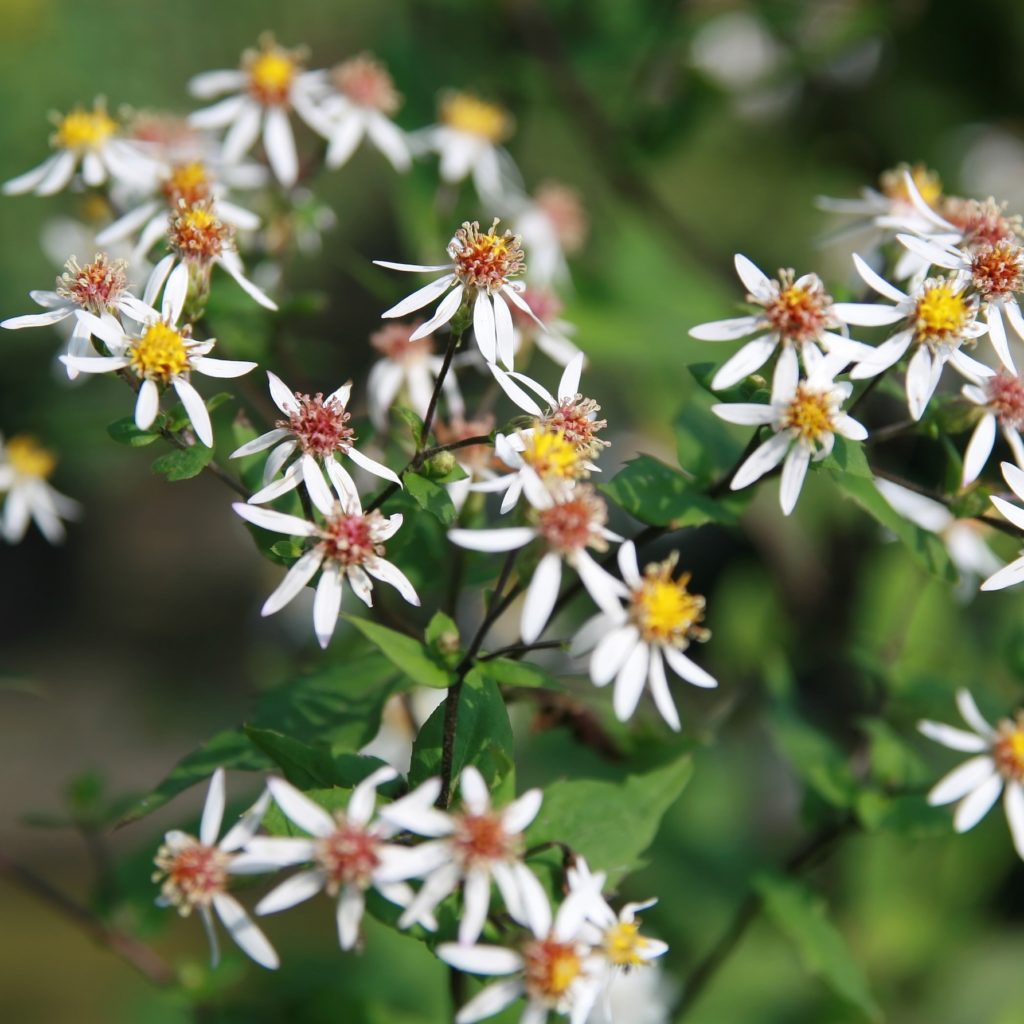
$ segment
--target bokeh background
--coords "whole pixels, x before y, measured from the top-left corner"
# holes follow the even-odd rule
[[[592,225],[566,311],[592,361],[587,386],[603,403],[615,445],[607,471],[639,450],[674,460],[673,417],[699,397],[686,364],[720,355],[685,336],[694,323],[731,315],[740,296],[729,261],[740,250],[765,267],[819,268],[839,294],[849,283],[848,253],[817,244],[833,225],[812,205],[815,195],[849,196],[900,160],[927,161],[952,189],[1024,207],[1024,8],[1007,0],[977,0],[969,6],[925,0],[739,2],[379,0],[125,4],[108,0],[1,0],[0,179],[36,165],[46,153],[47,113],[105,94],[113,107],[189,109],[186,80],[197,71],[227,66],[267,28],[287,45],[308,44],[314,67],[369,49],[387,61],[407,102],[398,119],[408,129],[433,122],[438,90],[466,87],[507,105],[518,122],[509,145],[529,186],[554,178],[580,190]],[[170,485],[151,473],[149,453],[113,445],[104,427],[129,409],[115,380],[70,387],[53,363],[59,337],[43,329],[0,337],[0,431],[34,431],[63,456],[55,482],[88,510],[61,549],[35,535],[0,553],[0,839],[3,852],[185,965],[186,993],[160,993],[8,876],[1,876],[0,1018],[13,1024],[295,1020],[424,1024],[447,1017],[446,976],[418,944],[371,925],[365,956],[341,958],[319,902],[269,924],[286,966],[273,978],[236,956],[211,977],[199,928],[149,911],[148,863],[163,828],[191,820],[202,794],[188,793],[153,817],[111,833],[106,823],[212,732],[243,720],[256,697],[301,664],[316,665],[305,609],[264,624],[257,609],[279,571],[260,560],[213,479]],[[821,796],[807,796],[775,728],[781,707],[797,707],[837,749],[920,792],[953,762],[912,735],[920,711],[950,719],[954,686],[971,685],[994,716],[1014,706],[1024,680],[1024,608],[1013,594],[959,603],[823,482],[812,478],[796,516],[783,523],[770,483],[736,532],[705,528],[680,544],[710,605],[707,663],[724,683],[716,694],[679,694],[697,769],[625,896],[661,896],[646,923],[673,945],[665,965],[677,988],[729,923],[754,872],[783,862],[812,831]],[[856,834],[808,871],[892,1023],[1024,1022],[1020,965],[1024,949],[1024,873],[996,813],[967,838],[954,838],[943,817],[931,835]],[[288,281],[322,298],[274,329],[275,367],[296,387],[327,390],[366,373],[372,354],[366,340],[403,284],[370,270],[370,258],[422,258],[422,240],[449,232],[464,213],[488,219],[466,190],[450,212],[432,206],[432,166],[401,182],[364,151],[339,173],[320,175],[312,188],[337,217],[319,252],[293,260]],[[808,973],[784,936],[759,918],[684,1018],[693,1024],[836,1024],[866,1019]],[[46,287],[61,267],[59,216],[81,216],[78,199],[5,198],[0,205],[0,316],[29,312],[28,289]],[[565,729],[539,730],[519,711],[521,786],[566,774],[619,778],[624,768],[575,745]],[[235,353],[266,343],[259,317],[236,329]],[[895,453],[905,462],[928,458],[924,441]],[[661,745],[665,732],[652,721],[638,727]]]

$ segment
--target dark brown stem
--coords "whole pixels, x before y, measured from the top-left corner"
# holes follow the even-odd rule
[[[451,331],[442,364],[425,414],[417,452],[419,455],[426,447],[431,431],[438,401],[455,354],[464,333],[464,328]]]

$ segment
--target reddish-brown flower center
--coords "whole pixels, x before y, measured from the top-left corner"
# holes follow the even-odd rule
[[[316,841],[315,848],[316,859],[327,875],[327,892],[334,896],[342,886],[353,884],[361,888],[367,888],[371,884],[373,872],[381,862],[378,853],[380,841],[377,837],[339,817],[337,831]]]
[[[210,199],[191,205],[183,201],[179,202],[176,213],[171,216],[169,243],[171,247],[181,258],[207,264],[222,253],[226,246],[231,245],[232,229],[215,214]]]
[[[985,244],[976,249],[971,258],[971,269],[974,285],[986,299],[996,299],[1008,296],[1024,288],[1024,249],[1014,241],[1002,240],[992,244]]]
[[[127,288],[127,262],[122,259],[111,261],[105,253],[97,253],[93,262],[80,266],[74,256],[67,260],[63,274],[57,279],[56,293],[97,315],[113,310],[117,301]]]
[[[981,201],[956,197],[948,197],[943,204],[942,211],[945,218],[962,232],[964,244],[971,248],[979,246],[992,246],[1004,241],[1013,241],[1021,232],[1021,219],[1017,216],[1007,216],[1003,207],[992,199]]]
[[[402,101],[401,95],[396,91],[392,77],[382,64],[369,54],[363,53],[335,67],[331,73],[336,88],[356,104],[378,110],[387,114],[392,114],[398,110]]]
[[[369,513],[339,513],[329,518],[321,532],[320,549],[328,559],[336,561],[344,568],[361,565],[374,556],[382,556],[385,548],[376,540],[378,529],[385,522],[380,512],[375,510]]]
[[[989,405],[1003,426],[1019,429],[1024,428],[1024,381],[1019,377],[1002,370],[997,374],[989,379],[986,383]]]
[[[1024,782],[1024,712],[1019,712],[1015,720],[1005,720],[1000,723],[992,751],[998,770],[1005,778]]]
[[[370,343],[375,349],[389,359],[398,362],[417,362],[433,353],[433,334],[410,342],[410,336],[422,324],[421,319],[408,324],[400,323],[389,323],[370,336]]]
[[[224,891],[227,885],[227,867],[231,855],[214,846],[207,846],[190,836],[180,837],[174,844],[166,843],[160,847],[154,861],[158,869],[153,876],[154,881],[162,882],[161,893],[168,902],[178,907],[181,914],[186,915],[196,906],[208,906],[215,895]]]
[[[504,827],[501,816],[493,811],[477,815],[465,814],[457,818],[457,825],[453,840],[457,856],[466,864],[477,862],[490,862],[514,856],[519,852],[518,837],[509,836]]]
[[[582,972],[582,962],[576,947],[572,943],[560,942],[551,937],[528,943],[523,951],[525,962],[525,981],[529,995],[548,1004],[555,1004],[563,997]]]
[[[448,253],[455,265],[455,272],[460,281],[468,287],[494,291],[525,270],[524,256],[520,238],[508,230],[499,235],[497,231],[497,217],[488,232],[482,233],[478,222],[464,222],[448,245]]]
[[[277,421],[277,426],[291,430],[297,438],[304,453],[327,458],[336,452],[345,453],[350,449],[354,440],[354,431],[346,425],[351,417],[344,405],[335,398],[324,399],[323,394],[318,392],[314,397],[296,392],[295,396],[299,408],[291,413],[288,420]]]
[[[799,283],[794,282],[794,270],[781,270],[777,281],[773,282],[775,295],[764,304],[764,316],[784,341],[801,343],[818,340],[824,331],[834,324],[830,313],[832,298],[825,291],[821,280],[815,275],[809,275]],[[749,301],[758,301],[751,296]]]
[[[611,443],[597,437],[598,432],[607,425],[607,421],[595,417],[600,408],[596,401],[578,394],[564,400],[544,418],[544,424],[549,430],[560,431],[580,456],[586,459],[594,459],[603,447],[607,447]]]
[[[572,493],[572,497],[536,514],[538,531],[551,549],[564,554],[580,550],[588,546],[598,550],[607,550],[607,543],[599,532],[607,520],[607,509],[604,502],[589,485],[581,484]]]

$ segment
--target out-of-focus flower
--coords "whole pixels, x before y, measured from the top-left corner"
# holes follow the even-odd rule
[[[64,495],[47,483],[57,464],[56,455],[41,446],[34,437],[23,434],[14,435],[5,442],[0,433],[0,494],[3,498],[1,530],[5,542],[12,544],[20,542],[26,533],[30,520],[35,522],[40,531],[51,544],[61,543],[65,536],[63,521],[77,519],[82,511],[79,503]]]
[[[368,606],[372,606],[372,577],[395,587],[406,601],[416,606],[420,604],[418,595],[410,582],[397,566],[384,558],[386,541],[398,531],[404,519],[400,513],[385,518],[377,509],[364,514],[358,496],[342,491],[337,502],[325,491],[313,486],[309,493],[314,505],[323,517],[323,524],[250,504],[235,503],[232,508],[246,521],[261,528],[296,538],[310,538],[314,544],[300,556],[262,607],[261,614],[267,616],[278,611],[296,597],[317,573],[321,573],[314,601],[313,614],[314,630],[321,647],[326,648],[333,634],[341,607],[343,579],[347,579],[355,595]]]
[[[286,187],[291,187],[298,179],[299,165],[294,136],[288,114],[292,110],[313,129],[322,125],[322,115],[315,105],[315,94],[323,84],[326,73],[304,71],[305,49],[286,49],[277,44],[272,34],[266,33],[260,37],[258,50],[245,50],[240,69],[209,71],[195,76],[189,83],[190,92],[199,99],[209,99],[226,92],[239,92],[191,114],[188,122],[194,127],[205,129],[227,129],[223,143],[222,158],[227,163],[237,163],[253,146],[261,134],[266,157],[277,180]]]
[[[19,194],[31,192],[41,196],[53,195],[67,186],[80,166],[84,184],[96,188],[111,179],[142,191],[149,188],[159,167],[158,163],[147,156],[139,146],[122,137],[119,123],[110,116],[103,101],[98,98],[90,111],[80,106],[56,119],[56,131],[51,137],[51,145],[58,151],[36,168],[4,183],[4,194]]]
[[[531,287],[567,282],[570,277],[565,256],[578,252],[584,245],[588,232],[587,218],[578,191],[556,182],[544,182],[537,190],[534,196],[513,204],[512,221],[530,255],[528,278]]]
[[[643,575],[639,571],[634,544],[628,540],[619,547],[618,564],[629,593],[625,607],[619,607],[614,613],[602,612],[584,623],[573,640],[569,653],[576,658],[590,651],[589,672],[594,685],[604,686],[615,679],[613,706],[618,719],[623,722],[632,716],[647,684],[660,714],[672,729],[678,731],[681,725],[668,685],[664,663],[685,680],[699,687],[712,688],[718,685],[716,680],[683,653],[692,641],[705,642],[711,633],[699,624],[704,617],[705,599],[688,590],[689,573],[674,577],[677,558],[675,554],[663,562],[648,565]]]
[[[789,515],[795,508],[810,462],[823,459],[832,452],[836,434],[857,441],[865,440],[867,432],[863,425],[841,410],[853,390],[851,383],[834,381],[835,372],[841,363],[832,357],[821,357],[813,350],[806,352],[807,375],[801,381],[796,353],[789,348],[781,354],[774,373],[770,404],[740,403],[725,403],[712,406],[712,411],[725,421],[750,426],[770,425],[774,434],[751,453],[734,474],[730,484],[731,490],[739,490],[753,483],[783,462],[779,502],[785,515]]]
[[[525,314],[516,305],[511,309],[515,331],[514,347],[517,358],[531,343],[558,365],[567,366],[581,351],[571,339],[576,329],[574,325],[560,317],[562,302],[555,292],[547,288],[527,287],[522,296],[531,311],[530,315]]]
[[[156,870],[152,880],[161,883],[161,893],[156,902],[162,906],[175,906],[183,917],[197,909],[209,939],[213,967],[219,962],[219,948],[214,928],[214,911],[238,945],[250,958],[262,966],[275,970],[279,965],[279,958],[270,943],[239,902],[227,892],[230,875],[264,871],[264,866],[249,864],[247,855],[239,852],[256,834],[269,803],[270,795],[267,791],[217,843],[225,806],[224,769],[218,768],[212,777],[201,820],[198,839],[180,830],[168,831],[155,859]]]
[[[245,457],[272,448],[264,469],[264,486],[249,498],[251,504],[267,503],[304,483],[311,496],[317,490],[320,505],[333,502],[320,467],[340,493],[346,493],[358,500],[358,493],[354,482],[348,472],[336,459],[337,454],[348,457],[357,465],[375,475],[401,485],[401,480],[392,470],[358,451],[354,446],[355,433],[348,425],[350,414],[347,410],[352,384],[348,382],[325,398],[321,392],[311,396],[290,390],[279,377],[268,371],[271,398],[287,419],[278,421],[273,429],[244,444],[232,453],[231,458]],[[298,457],[278,480],[274,479],[296,453]]]
[[[981,590],[998,590],[1024,582],[1024,555],[1018,558],[1000,569],[984,581],[981,585]],[[1003,516],[1020,529],[1024,531],[1024,509],[994,494],[990,499]],[[1024,471],[1011,463],[1003,462],[1001,468],[1004,479],[1018,499],[1024,500]]]
[[[489,911],[492,879],[497,886],[508,911],[517,921],[525,921],[540,885],[523,862],[524,844],[522,834],[538,814],[543,797],[539,788],[527,791],[500,811],[493,808],[484,778],[473,765],[463,768],[460,778],[461,811],[445,812],[434,806],[440,792],[440,778],[429,779],[406,796],[381,809],[381,818],[396,828],[429,838],[427,842],[407,848],[398,868],[402,877],[423,877],[423,885],[400,919],[399,927],[407,927],[426,916],[462,882],[463,908],[458,934],[460,943],[473,943],[480,937]]]
[[[958,708],[970,731],[928,720],[919,721],[918,728],[925,736],[951,749],[975,755],[941,779],[928,794],[928,803],[934,806],[959,801],[954,816],[954,828],[959,834],[970,830],[984,817],[1002,793],[1005,813],[1016,850],[1024,859],[1024,713],[1019,712],[1014,720],[1004,719],[994,729],[982,715],[967,689],[959,689],[956,696]]]
[[[979,407],[982,412],[964,454],[962,486],[966,487],[978,477],[988,461],[994,446],[998,427],[1010,449],[1018,466],[1024,468],[1024,444],[1019,433],[1024,424],[1024,383],[1018,375],[1002,371],[980,383],[963,386],[962,393],[968,400]]]
[[[449,271],[445,275],[419,289],[383,313],[382,318],[402,317],[414,312],[443,296],[433,316],[410,335],[411,342],[427,336],[452,320],[464,303],[473,302],[472,321],[477,344],[486,361],[491,364],[499,359],[507,368],[512,369],[514,347],[513,324],[508,302],[536,320],[536,316],[521,296],[525,285],[511,279],[520,275],[525,268],[521,239],[507,230],[498,235],[496,218],[488,232],[481,232],[479,222],[465,222],[456,232],[446,249],[452,263],[440,265],[413,265],[375,260],[376,265],[399,271],[414,272]]]
[[[797,279],[791,270],[780,271],[777,279],[770,279],[743,254],[735,254],[736,271],[748,290],[747,301],[764,307],[761,313],[697,325],[689,330],[691,337],[707,341],[733,341],[755,333],[757,337],[748,342],[718,369],[710,385],[717,390],[730,387],[761,368],[778,348],[797,348],[805,358],[809,351],[823,351],[844,357],[846,362],[871,355],[872,349],[845,336],[846,324],[817,274],[807,274]]]
[[[458,465],[467,474],[465,478],[445,485],[457,510],[461,511],[474,483],[496,479],[500,467],[492,446],[488,442],[474,445],[466,445],[453,450]],[[453,416],[446,420],[435,419],[435,434],[440,445],[479,437],[487,438],[494,428],[494,417],[490,415],[467,420],[462,416]]]
[[[676,987],[657,962],[649,962],[644,970],[617,971],[605,983],[603,994],[586,1020],[587,1024],[670,1024],[676,994]]]

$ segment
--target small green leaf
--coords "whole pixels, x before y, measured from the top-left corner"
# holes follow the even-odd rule
[[[882,1021],[882,1012],[872,995],[861,967],[854,959],[841,934],[828,919],[824,902],[811,890],[798,880],[776,873],[764,872],[756,878],[754,884],[762,899],[765,913],[795,946],[800,959],[808,973],[820,978],[837,994],[856,1007],[871,1021]]]
[[[392,412],[397,415],[408,428],[410,435],[417,446],[420,444],[423,427],[423,420],[411,409],[401,404],[392,405]]]
[[[294,560],[301,556],[303,549],[301,545],[292,540],[281,540],[272,544],[269,549],[274,555],[283,560]]]
[[[457,517],[457,512],[450,496],[444,486],[417,473],[409,472],[404,475],[403,482],[408,492],[421,507],[432,514],[444,525],[451,525]]]
[[[799,778],[819,796],[832,806],[843,808],[851,806],[857,791],[857,784],[845,755],[827,736],[790,710],[779,709],[772,714],[771,732],[782,753],[792,766]]]
[[[426,646],[413,638],[380,625],[369,620],[349,616],[349,621],[375,646],[380,650],[389,661],[408,676],[415,684],[428,687],[448,689],[454,681],[454,676],[434,660]]]
[[[443,612],[439,611],[433,615],[425,630],[424,637],[432,656],[445,667],[454,669],[462,657],[462,650],[458,626],[452,618]]]
[[[152,430],[140,430],[131,417],[117,420],[108,425],[107,430],[109,435],[115,442],[133,447],[142,447],[151,444],[160,437],[160,433]]]
[[[154,461],[152,468],[154,472],[163,475],[170,481],[178,481],[190,479],[198,475],[211,461],[213,454],[213,450],[200,443],[189,448],[173,451],[161,456]]]
[[[260,749],[277,764],[289,782],[301,789],[332,785],[333,762],[329,749],[310,745],[273,729],[264,729],[246,725],[244,729],[246,736]]]
[[[499,657],[478,662],[477,668],[482,675],[500,685],[514,687],[541,688],[555,690],[564,690],[561,682],[541,667],[527,662],[514,660],[509,658]]]

